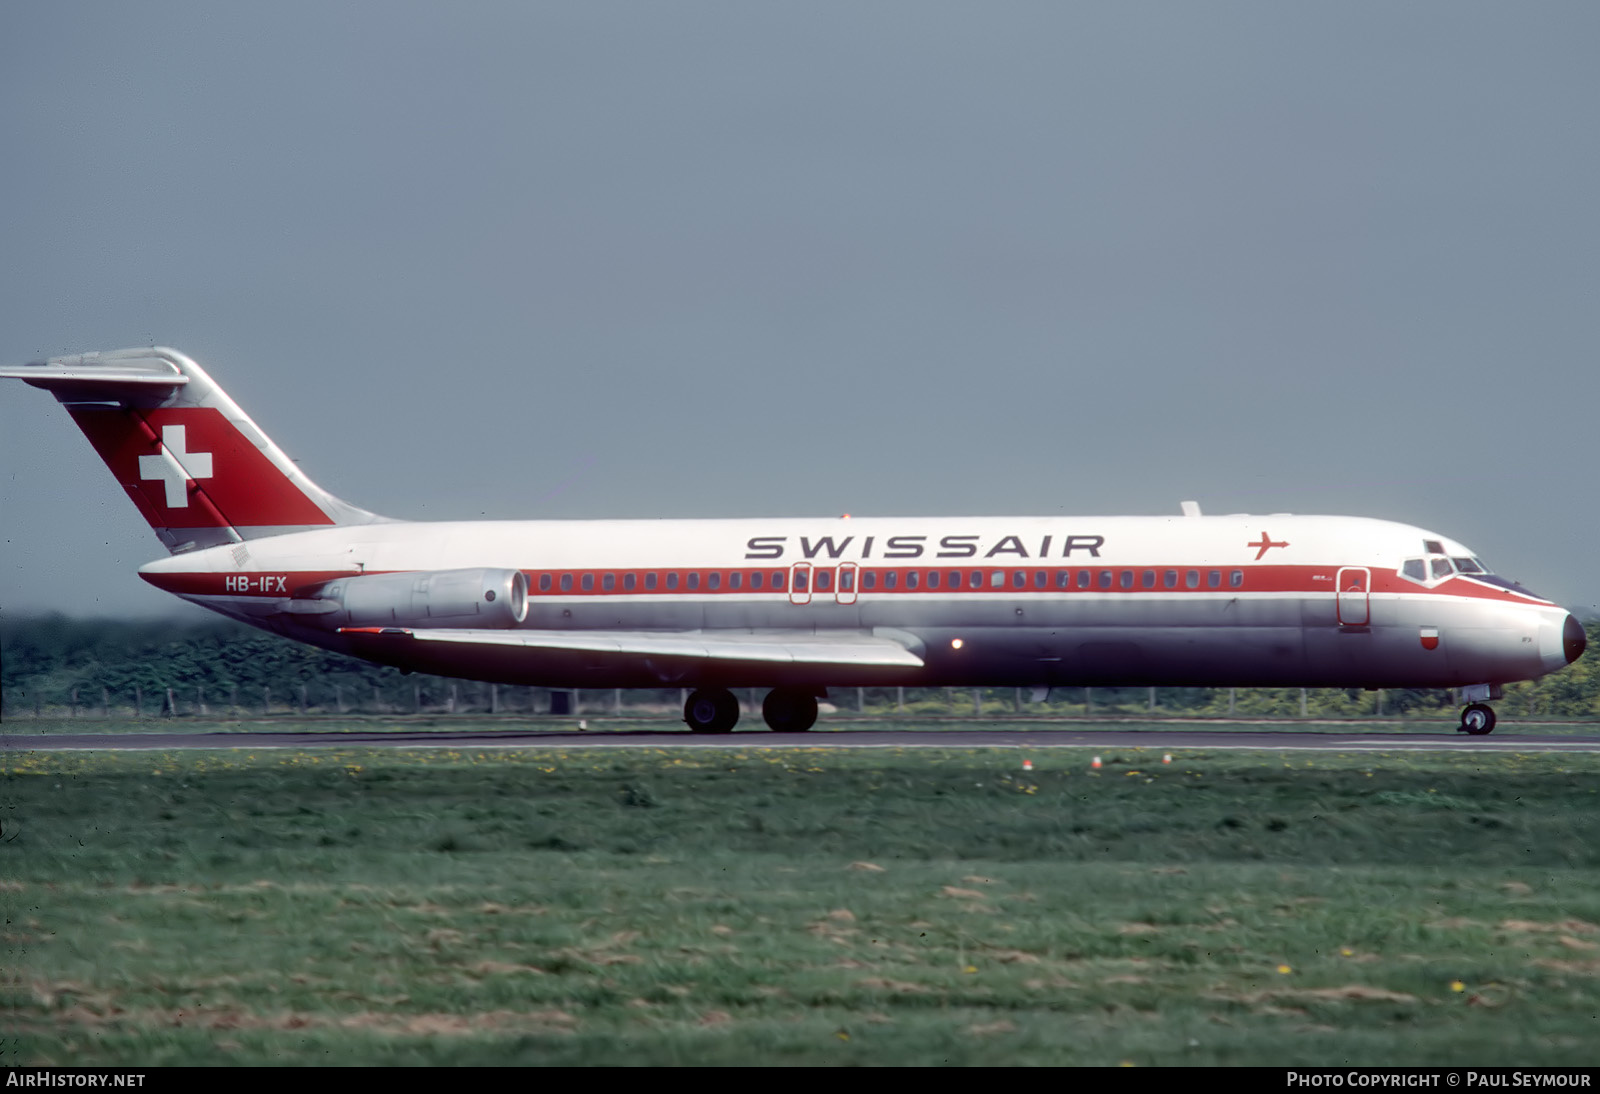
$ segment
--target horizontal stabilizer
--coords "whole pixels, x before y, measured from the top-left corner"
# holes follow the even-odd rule
[[[20,379],[34,386],[66,394],[93,388],[125,389],[171,388],[187,384],[190,380],[172,362],[153,351],[120,351],[106,354],[93,353],[59,357],[15,367],[0,368],[0,378]]]

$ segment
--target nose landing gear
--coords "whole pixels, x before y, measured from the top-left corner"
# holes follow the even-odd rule
[[[1476,736],[1491,734],[1496,722],[1496,717],[1493,709],[1485,703],[1473,703],[1462,709],[1461,721],[1457,731]]]

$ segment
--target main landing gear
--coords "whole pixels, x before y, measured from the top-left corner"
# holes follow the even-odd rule
[[[810,730],[815,723],[818,715],[818,703],[816,697],[809,692],[793,688],[776,688],[769,693],[763,703],[763,717],[770,729],[776,732],[800,732]]]
[[[1458,732],[1464,732],[1470,735],[1487,735],[1491,733],[1496,723],[1496,717],[1493,709],[1485,703],[1473,703],[1463,708]]]
[[[738,722],[741,710],[738,701],[727,689],[707,688],[698,689],[689,695],[684,707],[684,719],[693,733],[729,733]],[[818,712],[817,698],[807,690],[794,688],[776,688],[769,693],[763,704],[763,718],[771,730],[778,732],[799,732],[808,730],[815,724]]]
[[[684,720],[694,733],[729,733],[739,720],[740,708],[737,699],[726,689],[698,689],[689,695],[684,707]]]

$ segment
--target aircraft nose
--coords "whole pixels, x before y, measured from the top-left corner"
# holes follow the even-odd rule
[[[1585,629],[1573,615],[1569,613],[1566,618],[1563,631],[1563,648],[1566,659],[1569,664],[1576,661],[1584,653],[1587,643],[1587,637]]]

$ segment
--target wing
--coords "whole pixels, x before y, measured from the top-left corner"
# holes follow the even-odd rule
[[[771,685],[798,678],[840,681],[881,670],[915,670],[925,666],[916,637],[891,631],[764,631],[660,632],[378,628],[340,628],[359,656],[419,671],[522,682],[586,683],[590,686],[647,687],[706,679],[768,681]]]
[[[639,657],[686,657],[703,659],[823,665],[923,667],[924,662],[902,642],[887,636],[861,632],[818,633],[806,631],[755,632],[641,632],[372,628],[342,628],[340,633],[499,648],[512,647],[535,651],[581,651]]]

